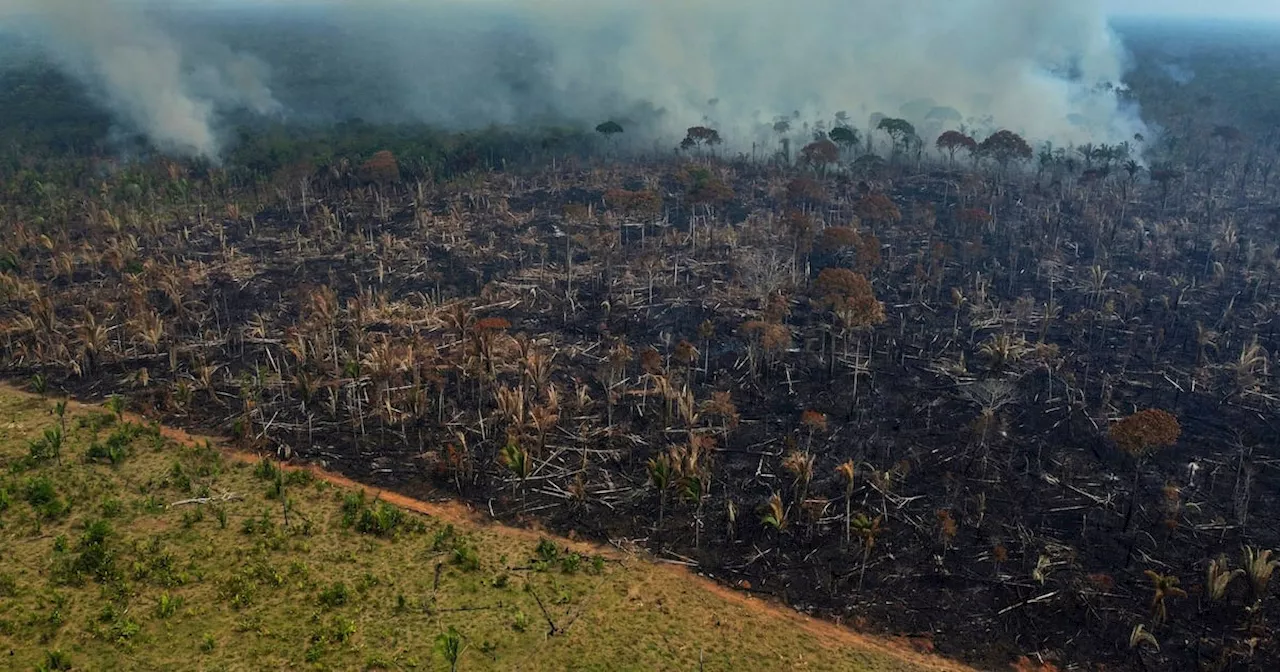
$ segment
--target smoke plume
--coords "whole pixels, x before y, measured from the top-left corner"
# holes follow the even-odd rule
[[[451,128],[619,120],[631,136],[663,137],[673,145],[688,125],[711,124],[739,147],[766,138],[776,118],[791,118],[793,128],[846,111],[851,122],[864,128],[873,113],[908,118],[924,135],[963,124],[979,133],[1006,127],[1039,142],[1117,142],[1144,130],[1137,113],[1120,99],[1125,53],[1097,0],[661,0],[208,0],[199,7],[176,0],[0,0],[0,21],[22,18],[22,31],[37,33],[52,58],[98,93],[118,118],[170,152],[216,155],[224,115],[238,110],[325,122],[358,116],[369,121],[422,121]]]
[[[232,109],[247,109],[264,115],[280,109],[264,82],[265,67],[253,58],[233,52],[216,42],[204,44],[181,41],[150,16],[148,4],[123,0],[0,0],[0,17],[4,27],[34,43],[68,73],[81,80],[126,125],[145,134],[160,149],[180,154],[215,156],[220,148],[216,127],[217,115]]]

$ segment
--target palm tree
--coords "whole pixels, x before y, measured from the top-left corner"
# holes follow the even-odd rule
[[[723,438],[727,439],[727,435],[731,429],[737,426],[740,418],[736,406],[731,399],[731,391],[713,391],[710,398],[702,403],[702,412],[704,416],[717,416],[721,421],[719,432]]]
[[[1187,593],[1182,589],[1178,587],[1179,581],[1178,577],[1170,575],[1164,575],[1152,570],[1147,570],[1143,573],[1152,582],[1153,592],[1151,603],[1151,610],[1154,626],[1164,623],[1167,619],[1166,599],[1171,597],[1180,598],[1186,597]]]
[[[869,518],[865,513],[860,513],[852,521],[853,528],[862,541],[863,551],[857,590],[861,591],[870,553],[875,544],[877,538],[882,530],[882,516],[878,516],[873,519]]]
[[[1122,419],[1111,426],[1109,430],[1109,436],[1121,451],[1133,458],[1134,466],[1134,474],[1130,492],[1130,498],[1122,531],[1127,532],[1131,521],[1137,496],[1139,480],[1142,468],[1149,456],[1157,449],[1175,445],[1180,435],[1181,429],[1176,417],[1165,411],[1158,409],[1145,409]],[[1126,563],[1131,559],[1133,546],[1131,542]]]
[[[509,437],[507,443],[501,450],[499,458],[502,464],[509,469],[516,478],[521,495],[521,509],[525,509],[526,492],[525,483],[531,472],[532,462],[526,450],[522,448],[514,437]]]
[[[437,635],[435,639],[435,648],[443,655],[450,666],[450,672],[456,672],[462,654],[467,647],[458,631],[451,625],[448,630]]]
[[[1258,383],[1257,378],[1259,374],[1266,375],[1268,362],[1266,350],[1261,347],[1255,335],[1251,343],[1242,346],[1241,353],[1232,367],[1240,390],[1247,391],[1256,389]]]
[[[1129,648],[1133,649],[1144,643],[1149,644],[1159,650],[1159,643],[1151,632],[1146,630],[1145,626],[1141,623],[1134,626],[1131,632],[1129,640]]]
[[[115,417],[117,422],[123,422],[123,413],[125,406],[125,402],[123,396],[116,394],[112,394],[107,400],[104,405]]]
[[[659,492],[660,503],[658,529],[662,527],[665,515],[665,507],[668,491],[674,482],[675,472],[675,466],[669,453],[662,453],[650,459],[647,464],[647,469],[650,482]]]
[[[786,510],[783,504],[781,496],[777,492],[773,492],[767,501],[761,519],[762,524],[775,530],[780,532],[786,529],[788,523]]]
[[[1229,562],[1225,555],[1220,555],[1217,559],[1210,561],[1205,582],[1206,591],[1211,601],[1218,601],[1223,598],[1230,583],[1236,578],[1243,575],[1246,571],[1237,568],[1233,570],[1229,568]]]
[[[991,372],[1000,372],[1008,365],[1022,360],[1030,349],[1023,335],[1012,335],[1007,332],[1000,332],[982,343],[979,347],[979,354],[988,359]]]
[[[38,373],[32,376],[31,381],[31,387],[34,392],[42,397],[46,395],[48,387],[47,377],[42,374]]]
[[[793,475],[793,490],[795,498],[794,506],[799,506],[803,504],[809,484],[813,478],[815,458],[813,455],[796,450],[792,450],[783,461],[783,467]]]
[[[77,339],[79,343],[81,352],[81,360],[83,364],[83,373],[87,374],[93,372],[102,352],[108,345],[109,341],[108,330],[106,326],[98,322],[94,314],[86,311],[85,319],[77,329]]]
[[[1195,326],[1195,338],[1197,345],[1197,366],[1203,366],[1205,362],[1205,353],[1207,348],[1212,348],[1216,350],[1217,344],[1218,333],[1211,329],[1205,328],[1201,321],[1196,321]]]
[[[1098,303],[1106,291],[1106,282],[1109,275],[1109,271],[1104,269],[1099,265],[1094,265],[1089,268],[1089,275],[1085,282],[1085,286],[1089,293],[1093,298],[1094,306]]]
[[[1250,580],[1253,594],[1256,599],[1260,599],[1264,596],[1274,571],[1280,564],[1280,560],[1271,560],[1273,551],[1269,550],[1262,550],[1252,547],[1247,547],[1242,551],[1244,568]]]
[[[700,548],[700,531],[702,520],[703,504],[709,489],[709,483],[710,475],[709,470],[699,469],[690,474],[685,474],[680,480],[681,486],[681,495],[687,500],[694,503],[696,508],[693,523],[695,534],[695,548]]]
[[[845,542],[848,543],[851,539],[851,501],[855,483],[855,465],[853,460],[849,460],[836,467],[835,471],[837,476],[844,484],[845,511],[844,515],[845,521]]]

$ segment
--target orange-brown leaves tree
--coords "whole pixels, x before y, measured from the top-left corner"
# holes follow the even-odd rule
[[[511,326],[507,319],[500,317],[485,317],[477,320],[472,327],[471,334],[474,340],[477,352],[490,380],[496,379],[496,364],[494,356],[494,344]]]
[[[718,176],[707,168],[690,166],[682,170],[678,177],[685,187],[685,197],[692,204],[710,206],[725,202],[734,197],[734,190]]]
[[[815,223],[812,217],[804,212],[797,210],[790,210],[783,216],[782,223],[793,241],[793,255],[798,261],[802,255],[808,255],[812,248],[814,235]]]
[[[652,219],[661,213],[663,204],[661,197],[653,190],[641,190],[633,191],[615,188],[607,190],[604,195],[604,199],[609,208],[628,217],[644,219]]]
[[[980,208],[965,208],[956,213],[956,220],[960,227],[960,232],[964,235],[970,237],[976,237],[980,234],[982,229],[988,225],[993,219],[989,212]]]
[[[1122,419],[1113,424],[1109,430],[1109,436],[1122,451],[1138,460],[1145,460],[1155,449],[1175,445],[1180,435],[1180,425],[1175,416],[1161,409],[1146,409]]]
[[[878,237],[869,233],[860,237],[854,245],[856,255],[855,260],[855,271],[865,275],[870,275],[881,262],[881,243]]]
[[[1155,450],[1176,444],[1181,432],[1180,424],[1174,415],[1160,409],[1147,409],[1137,412],[1114,423],[1109,430],[1109,436],[1119,449],[1134,459],[1134,472],[1129,501],[1122,531],[1127,532],[1133,515],[1142,467],[1147,459]],[[1136,536],[1130,543],[1126,561],[1127,567],[1132,557],[1133,547]]]
[[[801,161],[821,173],[830,165],[838,162],[840,157],[839,147],[829,139],[822,139],[811,143],[801,149]]]
[[[884,305],[876,298],[870,282],[860,274],[844,268],[828,268],[821,271],[815,285],[820,304],[829,307],[838,320],[840,331],[844,332],[845,349],[847,353],[848,337],[850,332],[866,329],[885,321]],[[855,365],[853,396],[853,403],[856,405],[859,375],[859,371]],[[835,359],[833,342],[832,362]]]
[[[873,234],[862,235],[850,227],[841,227],[837,226],[824,229],[818,239],[817,248],[820,252],[827,253],[839,254],[851,248],[855,253],[854,270],[865,275],[870,273],[881,263],[880,240]]]
[[[881,193],[873,193],[865,196],[859,200],[855,207],[855,213],[865,222],[872,223],[893,224],[899,222],[902,217],[901,211],[891,198]]]
[[[398,162],[393,153],[387,150],[383,150],[376,153],[368,160],[361,165],[358,173],[361,181],[368,183],[375,183],[380,185],[399,181],[400,173]]]
[[[749,356],[753,373],[759,373],[762,369],[766,372],[772,369],[779,355],[791,346],[791,330],[783,324],[756,320],[751,320],[744,323],[741,328],[743,335],[747,338],[749,346]]]
[[[819,236],[817,248],[820,252],[836,253],[853,246],[858,242],[860,238],[856,230],[851,227],[837,226],[831,226],[824,229]]]
[[[851,270],[839,268],[828,268],[821,271],[815,285],[823,305],[830,307],[845,329],[860,329],[882,323],[885,319],[883,304],[875,298],[870,282],[862,275]]]
[[[978,143],[971,137],[965,134],[955,130],[950,130],[941,134],[936,141],[936,147],[941,151],[947,152],[950,163],[954,164],[955,153],[961,149],[967,150],[972,155],[978,150]]]
[[[824,187],[821,183],[809,177],[796,177],[788,182],[786,189],[787,202],[794,207],[805,209],[820,207],[828,202],[828,196]]]
[[[694,366],[697,362],[698,354],[697,350],[693,344],[685,338],[677,343],[672,352],[671,360],[681,367],[687,370]]]

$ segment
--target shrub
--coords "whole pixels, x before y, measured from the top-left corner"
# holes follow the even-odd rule
[[[404,517],[402,510],[384,502],[380,502],[376,508],[362,508],[355,527],[360,533],[373,534],[379,536],[390,536],[403,523]]]
[[[239,609],[253,604],[254,594],[254,587],[252,582],[245,574],[237,573],[222,583],[219,588],[220,597],[231,604],[233,609]]]
[[[69,504],[60,499],[51,479],[46,476],[39,476],[27,480],[24,490],[24,497],[36,512],[46,519],[55,519],[67,513],[70,508]]]
[[[185,472],[184,468],[180,462],[175,462],[171,468],[169,475],[170,485],[180,491],[188,493],[192,491],[192,483],[190,477]]]
[[[263,481],[274,481],[278,479],[280,475],[280,468],[273,462],[266,458],[262,458],[254,468],[254,476]]]
[[[70,656],[61,650],[56,649],[47,651],[45,661],[37,668],[40,672],[51,671],[58,671],[73,670],[73,665]]]
[[[456,534],[455,530],[451,523],[442,528],[437,530],[433,537],[432,544],[432,550],[436,552],[443,551],[453,546],[455,542]]]
[[[144,427],[133,423],[123,423],[116,426],[104,441],[92,443],[86,453],[86,460],[93,462],[104,462],[116,466],[125,461],[129,453],[129,447],[138,436],[146,431]]]
[[[531,624],[531,619],[524,611],[517,609],[514,615],[512,626],[517,632],[525,632]]]
[[[157,603],[156,614],[159,619],[166,619],[175,614],[178,609],[182,606],[183,600],[180,596],[175,597],[164,591],[159,597]]]
[[[76,423],[78,428],[91,430],[95,435],[102,430],[115,424],[115,418],[111,414],[98,411],[93,411],[78,417]]]
[[[115,466],[123,462],[127,457],[127,451],[125,447],[106,443],[93,442],[86,452],[86,460],[93,462],[105,462]]]
[[[555,543],[547,539],[543,538],[539,542],[535,550],[536,555],[539,560],[549,563],[557,561],[559,550]]]
[[[332,620],[329,637],[329,641],[333,643],[347,643],[356,631],[356,626],[353,620],[349,618],[339,616]]]
[[[267,511],[263,510],[257,518],[249,517],[244,520],[241,526],[241,532],[246,535],[260,534],[265,536],[270,534],[275,530],[275,526]]]
[[[461,544],[455,547],[452,557],[452,563],[464,571],[470,572],[480,569],[480,561],[478,551],[473,547],[465,544]]]
[[[347,604],[349,599],[349,590],[344,582],[339,581],[333,583],[332,586],[321,591],[318,599],[320,604],[327,608],[333,608]]]
[[[50,428],[45,429],[42,437],[32,442],[29,447],[30,460],[36,463],[60,459],[61,449],[64,443],[64,437],[61,425],[56,425]]]
[[[98,520],[86,525],[85,531],[77,545],[77,556],[72,565],[73,572],[78,576],[90,576],[100,583],[107,583],[117,578],[115,563],[115,554],[109,543],[114,531],[105,520]]]
[[[190,529],[197,523],[202,522],[204,517],[203,506],[197,506],[184,512],[181,520],[181,524],[184,529]]]
[[[285,480],[282,474],[277,473],[276,477],[271,481],[265,494],[266,498],[270,500],[283,500],[285,497]]]
[[[134,561],[132,569],[132,578],[136,581],[147,581],[153,585],[165,588],[172,588],[184,585],[190,581],[190,576],[179,568],[179,561],[173,553],[163,548],[158,537],[153,537],[150,543],[143,549],[135,545],[135,552],[146,560]]]
[[[364,594],[371,588],[380,585],[381,583],[377,576],[370,572],[366,571],[356,583],[356,588],[359,593]]]
[[[103,608],[98,617],[98,621],[107,625],[105,629],[94,628],[94,636],[103,639],[107,639],[118,644],[129,644],[132,639],[141,632],[141,627],[129,614],[129,610],[114,603],[109,603]]]
[[[113,496],[102,501],[100,508],[102,517],[107,518],[113,518],[119,515],[123,510],[123,502]]]

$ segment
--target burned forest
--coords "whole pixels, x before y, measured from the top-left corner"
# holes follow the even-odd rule
[[[99,137],[109,123],[93,113],[42,114],[43,109],[80,109],[74,86],[50,71],[8,72],[5,93],[44,121],[21,122],[9,105],[0,205],[0,373],[14,385],[96,401],[117,395],[128,408],[165,423],[226,437],[241,448],[323,465],[368,484],[426,498],[456,498],[495,518],[638,549],[821,618],[896,636],[986,669],[1264,670],[1280,666],[1280,597],[1269,583],[1280,552],[1280,384],[1274,372],[1280,341],[1280,111],[1274,46],[1187,40],[1189,79],[1171,77],[1161,46],[1175,33],[1134,29],[1135,66],[1125,92],[1154,130],[1120,142],[1056,146],[1012,131],[955,124],[938,133],[899,117],[778,118],[769,143],[741,148],[727,131],[692,118],[687,133],[652,146],[631,141],[624,120],[598,120],[583,127],[460,132],[350,120],[330,127],[248,124],[222,162],[114,152]]]

